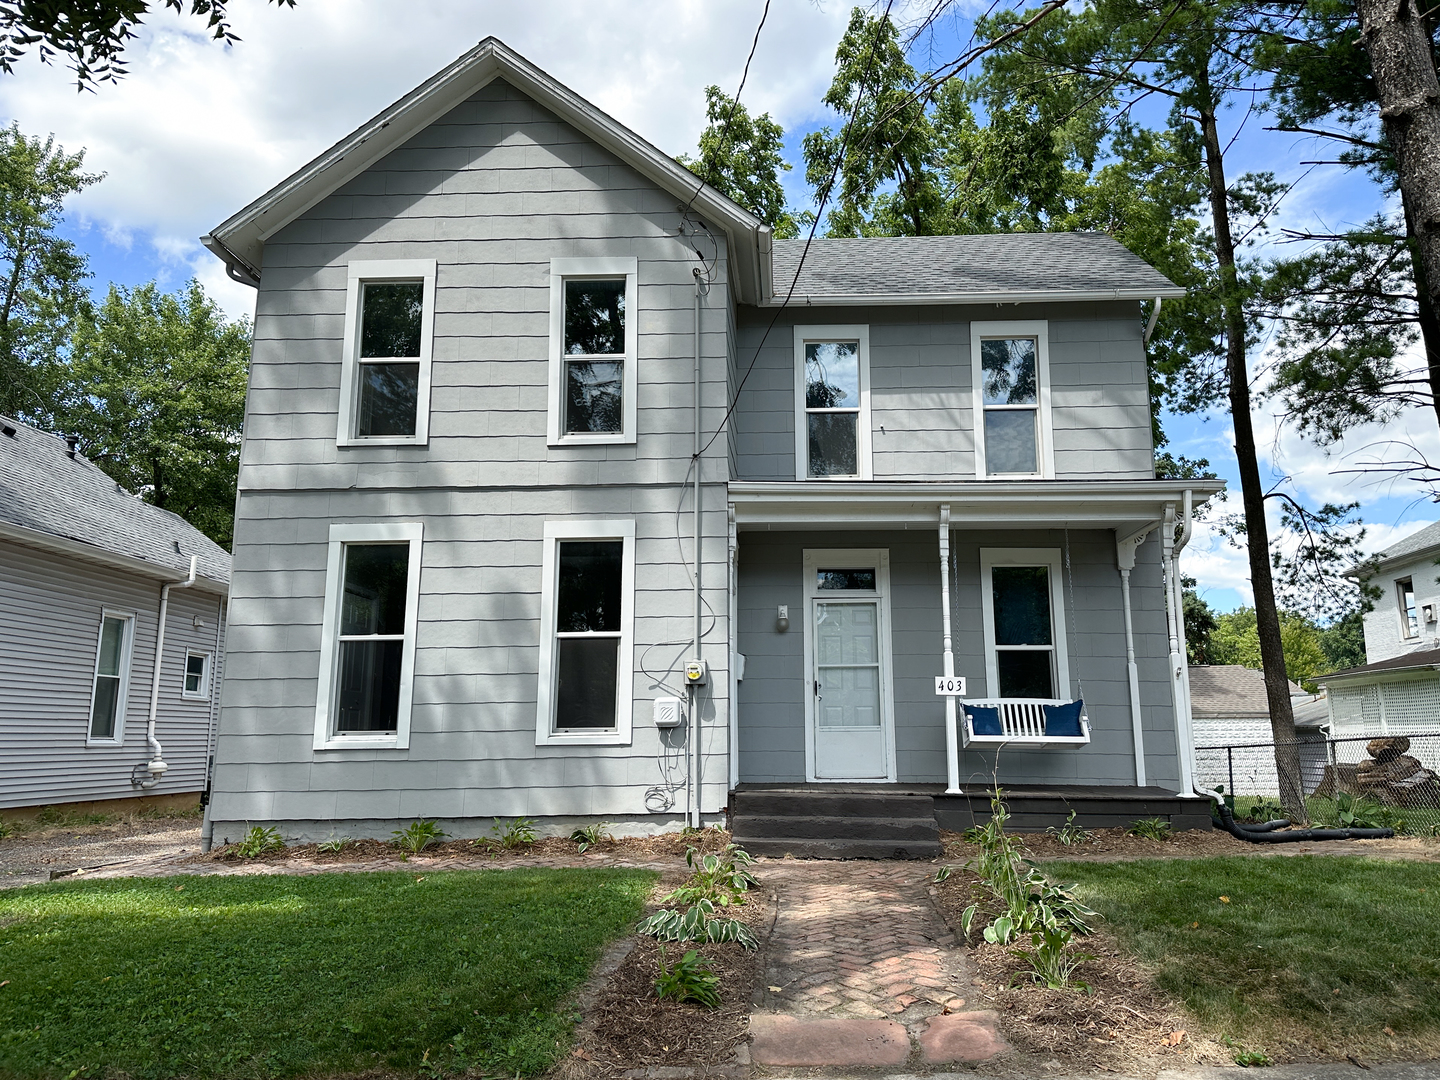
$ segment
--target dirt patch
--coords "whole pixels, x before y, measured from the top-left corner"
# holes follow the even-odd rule
[[[51,873],[122,863],[130,860],[199,850],[201,821],[197,814],[183,814],[172,817],[128,816],[107,821],[52,825],[26,825],[25,829],[0,840],[0,888],[21,886],[50,880]]]
[[[1113,861],[1158,858],[1198,858],[1212,856],[1262,856],[1316,854],[1364,855],[1372,857],[1440,861],[1440,839],[1406,836],[1377,840],[1314,841],[1275,845],[1248,843],[1222,830],[1188,830],[1174,833],[1165,841],[1133,836],[1118,828],[1090,830],[1088,841],[1065,845],[1053,834],[1040,833],[1016,834],[1015,838],[1023,843],[1025,856],[1038,861],[1057,860]],[[977,848],[963,840],[963,833],[941,830],[941,844],[947,859],[969,860],[977,855]]]

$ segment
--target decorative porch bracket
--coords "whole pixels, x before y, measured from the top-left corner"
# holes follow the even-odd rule
[[[943,675],[949,677],[955,674],[952,644],[951,605],[949,578],[950,532],[950,505],[946,503],[939,506],[939,542],[942,612],[942,651]],[[957,715],[957,698],[948,694],[945,698],[945,724],[947,763],[947,794],[961,794]]]
[[[1130,585],[1130,574],[1134,567],[1138,550],[1148,537],[1161,523],[1157,521],[1149,524],[1138,531],[1122,537],[1117,530],[1116,537],[1117,563],[1121,578],[1130,710],[1134,749],[1135,781],[1137,786],[1144,787],[1147,783],[1142,713],[1137,663],[1135,651]]]

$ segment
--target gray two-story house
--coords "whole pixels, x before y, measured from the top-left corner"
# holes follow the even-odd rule
[[[817,834],[817,816],[893,814],[897,799],[952,824],[994,779],[1044,810],[1063,797],[1098,821],[1144,812],[1209,825],[1195,798],[1175,557],[1214,482],[1155,479],[1147,385],[1144,310],[1183,292],[1107,236],[1090,234],[786,241],[653,146],[490,38],[213,231],[205,244],[259,293],[236,522],[230,627],[212,807],[217,841],[262,822],[293,836],[383,834],[412,818],[438,819],[452,835],[479,835],[498,817],[534,816],[550,832],[599,818],[629,832],[708,822],[753,800],[756,834],[792,851]]]

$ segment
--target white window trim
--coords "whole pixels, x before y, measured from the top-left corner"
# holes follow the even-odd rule
[[[92,664],[92,692],[85,718],[86,747],[115,747],[123,744],[125,721],[128,710],[128,701],[137,617],[135,612],[103,608],[97,624],[97,634],[94,658]],[[120,681],[117,699],[117,711],[114,736],[110,738],[96,738],[92,736],[95,697],[99,674],[98,667],[103,639],[104,622],[108,618],[123,619],[126,623],[125,635],[120,662]]]
[[[868,325],[795,325],[794,331],[795,375],[794,381],[796,472],[797,480],[814,482],[868,480],[873,479],[871,453],[871,417]],[[808,426],[805,402],[805,346],[809,343],[852,341],[859,342],[859,388],[860,402],[857,420],[857,459],[858,475],[811,477],[808,472]]]
[[[985,404],[983,399],[981,341],[987,338],[1034,338],[1037,343],[1037,461],[1041,471],[1028,474],[1003,473],[993,475],[1002,479],[1055,478],[1048,337],[1048,320],[1028,320],[1024,321],[977,321],[970,324],[972,399],[976,479],[987,479],[984,427]]]
[[[409,749],[423,531],[422,523],[331,524],[329,532],[313,748],[317,750],[367,748]],[[407,542],[409,547],[405,618],[396,731],[392,734],[339,734],[335,732],[332,714],[338,676],[338,640],[344,589],[342,572],[344,548],[347,543],[394,543]]]
[[[1394,585],[1398,610],[1400,629],[1400,637],[1402,641],[1417,641],[1422,635],[1422,628],[1420,604],[1414,590],[1413,575],[1395,578]],[[1410,584],[1410,592],[1414,605],[1416,626],[1414,632],[1411,631],[1409,613],[1404,601],[1405,591],[1402,585],[1407,582]]]
[[[436,280],[436,259],[416,259],[412,260],[359,260],[348,263],[346,303],[337,435],[337,444],[341,447],[426,445],[428,441]],[[415,434],[411,436],[359,436],[355,435],[360,381],[357,376],[359,354],[361,286],[367,282],[412,281],[423,280],[422,318]]]
[[[638,259],[634,257],[595,257],[591,258],[555,258],[550,261],[550,308],[547,440],[549,446],[570,446],[632,444],[636,442],[638,374]],[[625,350],[622,359],[622,430],[618,433],[563,433],[564,399],[564,304],[566,279],[613,277],[625,277]]]
[[[545,521],[543,533],[540,636],[536,724],[536,746],[591,745],[629,745],[632,740],[634,679],[635,519],[590,519],[568,518]],[[617,662],[617,725],[614,731],[574,733],[556,733],[553,727],[557,671],[555,641],[558,594],[558,553],[561,540],[622,540],[621,621],[619,652]]]
[[[183,698],[195,700],[204,700],[209,698],[213,655],[205,650],[189,649],[185,655],[185,664],[182,668],[181,675],[181,690]],[[187,672],[189,659],[196,656],[202,657],[204,662],[202,673],[200,689],[196,692],[191,692],[186,689]]]
[[[816,723],[815,712],[815,696],[810,685],[816,673],[813,619],[814,602],[818,599],[878,599],[881,672],[880,689],[886,776],[884,782],[895,782],[897,778],[893,683],[894,673],[888,549],[803,549],[802,560],[804,578],[803,655],[804,671],[806,783],[852,783],[858,781],[820,778],[816,775],[815,748]],[[827,565],[834,567],[861,567],[873,565],[876,572],[876,590],[819,590],[816,578],[817,571]]]
[[[1061,550],[1056,548],[981,548],[980,553],[982,617],[986,679],[986,697],[999,698],[998,660],[996,652],[992,568],[998,566],[1044,566],[1048,568],[1057,700],[1073,700],[1069,671]]]

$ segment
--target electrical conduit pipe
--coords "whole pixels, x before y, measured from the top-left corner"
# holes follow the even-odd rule
[[[190,560],[189,575],[183,582],[168,582],[162,586],[158,616],[157,635],[153,667],[151,695],[147,727],[147,742],[153,755],[146,767],[150,777],[137,785],[143,790],[149,790],[157,786],[169,766],[164,762],[162,747],[157,738],[156,729],[168,611],[169,596],[172,589],[188,589],[196,583],[198,556],[192,555]]]

